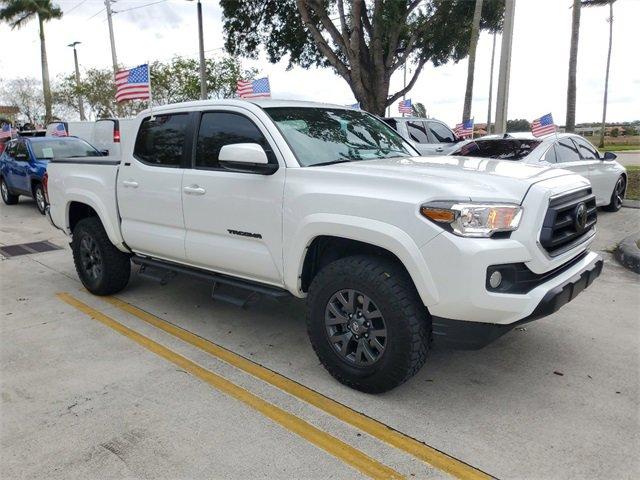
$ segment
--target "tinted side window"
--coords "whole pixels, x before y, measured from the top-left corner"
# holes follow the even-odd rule
[[[428,122],[429,129],[431,133],[439,143],[451,143],[455,142],[455,137],[453,133],[450,129],[443,125],[439,123],[435,122]]]
[[[6,147],[6,151],[7,155],[13,157],[15,154],[15,148],[16,142],[14,141],[9,143],[8,143]]]
[[[424,122],[412,121],[407,122],[407,127],[410,138],[414,141],[418,143],[430,143]]]
[[[15,148],[13,153],[14,157],[18,155],[23,155],[26,157],[19,160],[24,161],[29,160],[29,156],[28,151],[26,144],[22,141],[20,141],[16,143]]]
[[[551,163],[555,163],[557,162],[557,158],[555,149],[554,145],[550,145],[552,146],[547,150],[543,156],[542,155],[541,161],[545,161]]]
[[[563,139],[556,144],[556,148],[557,162],[562,163],[580,161],[581,159],[576,146],[570,139]]]
[[[586,160],[599,159],[599,155],[596,149],[587,141],[580,138],[573,138],[574,142],[578,145],[578,149],[580,154],[582,158]]]
[[[141,124],[135,143],[134,154],[137,158],[146,163],[159,166],[176,167],[181,165],[185,143],[185,136],[190,116],[186,114],[172,114],[170,115],[157,115],[153,119],[147,118]]]
[[[382,120],[395,130],[397,130],[397,122],[395,119],[391,118],[383,118]]]
[[[221,148],[226,145],[241,143],[256,143],[261,145],[267,154],[270,163],[276,163],[275,157],[265,137],[253,122],[240,114],[216,112],[202,114],[196,149],[196,167],[213,168],[219,168],[218,157]]]

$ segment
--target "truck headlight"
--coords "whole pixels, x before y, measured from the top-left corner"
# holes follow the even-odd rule
[[[482,238],[490,237],[497,232],[509,232],[517,229],[522,215],[522,209],[519,205],[505,204],[471,203],[433,202],[421,206],[420,212],[423,216],[455,234],[460,236]]]

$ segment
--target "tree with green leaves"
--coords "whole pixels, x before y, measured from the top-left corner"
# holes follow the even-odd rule
[[[62,106],[78,113],[78,97],[82,96],[90,118],[102,118],[118,116],[118,105],[115,100],[115,84],[112,70],[108,68],[87,70],[78,87],[74,73],[60,77],[54,90],[54,99],[57,106]],[[167,62],[153,62],[150,67],[152,92],[154,105],[199,100],[200,94],[199,61],[184,57],[175,57]],[[252,69],[243,69],[236,59],[226,57],[219,60],[206,59],[207,87],[209,98],[231,98],[235,95],[237,81],[242,78],[253,79],[257,72]],[[121,116],[133,116],[148,106],[147,101],[128,101],[120,104]]]
[[[414,104],[413,104],[412,108],[413,110],[413,114],[418,117],[425,118],[426,116],[426,109],[425,105],[419,102],[418,102]]]
[[[18,108],[20,112],[18,118],[32,124],[36,124],[43,121],[44,110],[44,103],[42,95],[42,85],[36,78],[26,77],[11,79],[3,83],[0,93],[1,102]]]
[[[23,27],[31,18],[37,18],[39,26],[39,33],[41,53],[42,82],[45,110],[45,122],[51,121],[52,117],[52,99],[48,67],[44,27],[44,23],[52,19],[58,19],[62,17],[62,10],[57,6],[52,4],[50,0],[1,0],[0,7],[0,20],[7,22],[12,29]]]
[[[464,0],[391,0],[377,2],[329,0],[221,0],[224,20],[224,29],[227,35],[226,48],[231,55],[244,55],[254,58],[258,56],[258,47],[264,46],[269,60],[274,63],[286,57],[290,66],[297,65],[307,68],[317,66],[332,67],[349,85],[363,109],[383,116],[386,106],[394,103],[414,86],[425,65],[430,62],[437,66],[452,60],[459,61],[467,55],[469,50],[474,3]],[[480,29],[497,29],[501,23],[504,9],[504,0],[493,0],[483,9]],[[415,64],[413,73],[406,86],[393,93],[389,93],[392,74],[408,62]]]
[[[517,119],[513,120],[507,120],[506,131],[509,132],[526,132],[531,130],[530,122],[525,119]]]

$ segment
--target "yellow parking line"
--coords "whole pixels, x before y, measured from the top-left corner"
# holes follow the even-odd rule
[[[397,479],[404,478],[401,474],[377,461],[360,451],[292,414],[281,409],[211,371],[207,370],[199,365],[143,335],[125,326],[108,316],[96,310],[67,293],[57,293],[58,298],[68,304],[130,339],[159,356],[171,362],[217,389],[231,396],[256,410],[272,420],[334,456],[373,479]]]
[[[212,355],[241,370],[274,386],[291,395],[312,405],[344,422],[365,432],[372,436],[417,458],[440,470],[460,479],[471,480],[489,479],[494,478],[480,470],[400,432],[391,428],[384,424],[277,373],[224,348],[115,297],[103,297],[104,300],[124,311]]]

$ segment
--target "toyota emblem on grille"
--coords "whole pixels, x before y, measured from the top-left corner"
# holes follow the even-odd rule
[[[578,204],[575,210],[575,214],[574,225],[577,231],[581,232],[585,229],[587,222],[587,209],[586,205],[583,201],[582,203]]]

